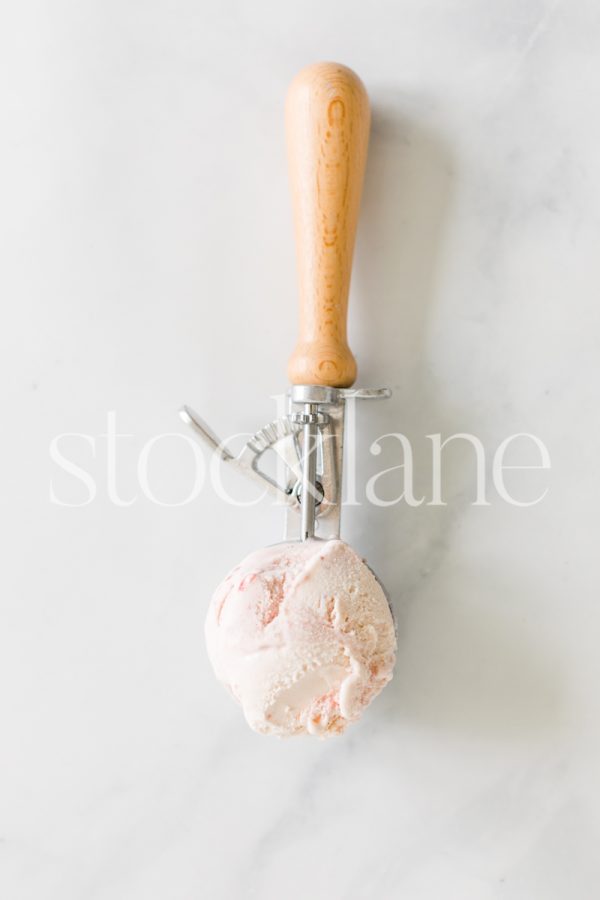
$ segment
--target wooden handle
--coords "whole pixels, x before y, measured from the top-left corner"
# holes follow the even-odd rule
[[[286,105],[286,126],[299,275],[300,303],[299,341],[289,361],[288,374],[292,384],[318,384],[333,387],[347,387],[355,383],[356,363],[347,342],[346,320],[353,251],[367,150],[370,119],[369,103],[365,88],[357,75],[345,66],[334,63],[319,63],[303,69],[290,85]]]

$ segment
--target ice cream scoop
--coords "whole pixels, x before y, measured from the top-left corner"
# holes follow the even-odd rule
[[[395,629],[386,595],[372,571],[348,545],[340,540],[311,540],[273,545],[250,554],[225,579],[212,597],[205,628],[208,653],[216,674],[242,706],[248,724],[258,732],[283,736],[306,734],[325,736],[343,732],[347,725],[360,717],[361,713],[392,677],[396,647]]]
[[[205,422],[187,406],[181,414],[220,459],[259,480],[286,507],[285,543],[254,552],[230,573],[213,596],[206,623],[207,649],[217,676],[238,700],[251,727],[263,733],[283,735],[340,733],[357,718],[392,676],[396,645],[394,626],[386,595],[370,568],[340,537],[345,412],[349,401],[390,396],[388,390],[353,389],[357,365],[347,343],[346,322],[353,251],[367,150],[370,117],[368,97],[361,81],[350,69],[335,63],[321,63],[304,69],[292,82],[286,104],[286,123],[300,290],[299,339],[288,366],[290,383],[288,414],[259,430],[235,458],[228,452]],[[283,477],[275,478],[261,460],[270,449],[278,455]]]

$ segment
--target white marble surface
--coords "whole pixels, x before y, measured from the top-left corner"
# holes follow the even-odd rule
[[[298,900],[564,900],[597,898],[600,874],[598,514],[600,290],[600,22],[592,0],[341,2],[89,2],[26,0],[5,8],[0,38],[3,422],[0,804],[0,894],[4,900]],[[227,506],[207,487],[190,506],[160,508],[142,496],[134,472],[138,453],[152,434],[182,430],[175,409],[189,400],[223,433],[254,428],[272,417],[295,327],[295,276],[282,122],[285,86],[303,64],[326,57],[354,66],[366,82],[375,111],[352,294],[351,335],[364,383],[393,385],[394,400],[362,414],[361,484],[381,464],[367,453],[369,441],[384,431],[403,430],[415,444],[418,484],[431,478],[425,434],[469,431],[479,435],[489,453],[511,432],[535,432],[550,449],[552,470],[514,475],[514,492],[549,490],[544,502],[527,509],[509,506],[490,490],[490,507],[475,507],[469,453],[450,453],[444,472],[447,507],[352,508],[345,517],[344,537],[366,555],[392,594],[401,634],[396,678],[359,725],[339,740],[279,742],[252,734],[208,669],[201,626],[210,592],[226,570],[251,548],[280,539],[280,515],[266,503],[242,510]],[[106,440],[70,448],[99,482],[95,501],[77,509],[50,504],[49,485],[76,502],[86,491],[50,462],[48,444],[58,432],[104,433],[108,409],[116,412],[120,438],[118,489],[131,506],[111,504],[106,491]],[[192,475],[190,449],[175,439],[158,446],[152,460],[153,489],[169,502],[185,496]]]

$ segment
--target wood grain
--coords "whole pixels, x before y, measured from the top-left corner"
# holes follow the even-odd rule
[[[347,342],[347,311],[353,252],[368,143],[370,111],[366,90],[357,75],[345,66],[334,63],[319,63],[303,69],[291,83],[286,102],[286,131],[296,239],[300,300],[299,340],[287,366],[290,381],[295,384],[319,384],[334,387],[346,387],[355,383],[356,363]]]

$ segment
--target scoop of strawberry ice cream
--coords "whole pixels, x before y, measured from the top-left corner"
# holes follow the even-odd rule
[[[340,733],[355,720],[392,677],[396,648],[395,628],[386,594],[370,569],[348,545],[340,540],[323,541],[315,540],[278,544],[252,553],[227,576],[212,597],[205,628],[208,653],[218,679],[224,683],[241,705],[249,725],[258,732],[286,736],[306,733],[323,736]]]

